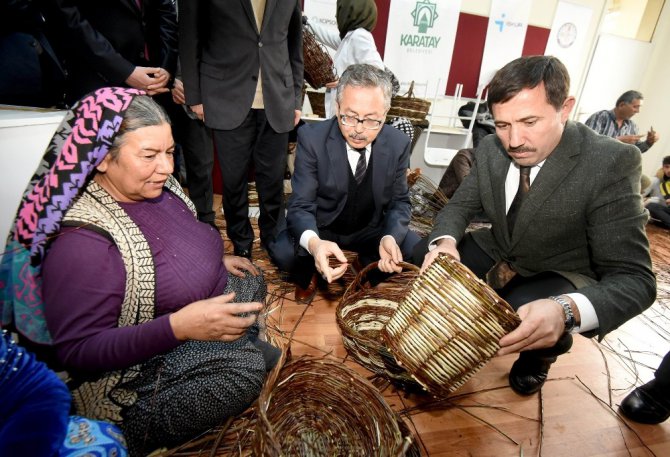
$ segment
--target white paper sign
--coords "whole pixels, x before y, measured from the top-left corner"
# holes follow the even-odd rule
[[[531,0],[492,0],[486,39],[479,79],[479,89],[486,85],[497,71],[506,64],[522,55],[531,4]]]
[[[410,83],[414,81],[414,96],[431,99],[436,93],[441,94],[445,93],[452,57],[461,4],[459,0],[392,0],[390,6],[384,61],[387,67],[391,69],[401,83],[401,94],[406,91]]]

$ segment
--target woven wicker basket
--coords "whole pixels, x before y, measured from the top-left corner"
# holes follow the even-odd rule
[[[337,80],[331,57],[325,49],[317,40],[310,26],[306,24],[303,28],[303,46],[304,68],[304,76],[307,83],[315,89],[321,88],[327,83],[332,82]]]
[[[407,294],[382,331],[382,337],[399,364],[409,371],[425,388],[435,395],[444,396],[459,388],[499,350],[498,340],[518,326],[520,320],[512,308],[487,285],[481,281],[466,267],[451,257],[444,255],[438,257],[428,269],[413,281]]]
[[[376,262],[363,268],[346,290],[336,309],[336,319],[342,335],[344,346],[353,359],[372,372],[382,375],[401,387],[412,390],[420,387],[406,371],[398,365],[389,351],[385,346],[381,337],[381,330],[398,306],[398,301],[404,296],[409,283],[418,273],[418,268],[410,264],[402,263],[403,272],[392,276],[386,281],[374,287],[366,287],[367,274],[378,266]]]
[[[368,381],[341,363],[324,359],[302,358],[285,364],[273,389],[263,389],[259,398],[259,414],[253,447],[255,455],[272,457],[287,456],[386,456],[420,455],[410,433],[399,417],[388,405],[379,391]]]
[[[414,97],[414,82],[413,80],[407,92],[405,95],[392,97],[391,102],[391,106],[387,114],[387,118],[397,117],[406,117],[414,124],[424,121],[430,109],[431,102],[427,100]]]

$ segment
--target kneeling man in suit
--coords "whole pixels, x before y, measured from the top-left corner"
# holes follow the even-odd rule
[[[475,165],[437,218],[434,229],[425,242],[417,246],[415,262],[426,269],[441,252],[460,260],[488,283],[517,310],[522,321],[519,327],[501,339],[499,355],[521,352],[509,375],[510,386],[518,393],[527,395],[538,391],[545,382],[550,365],[572,346],[572,332],[602,337],[651,305],[655,298],[656,290],[645,229],[648,215],[643,206],[640,191],[641,159],[637,148],[597,134],[586,126],[567,120],[576,100],[569,95],[569,75],[564,65],[552,56],[529,56],[514,60],[497,72],[489,86],[488,102],[495,121],[496,134],[484,138],[478,146]],[[464,234],[470,219],[483,210],[491,223],[491,228]]]
[[[379,259],[379,270],[389,273],[400,270],[399,262],[409,257],[419,237],[409,230],[410,206],[406,173],[409,165],[410,141],[409,136],[383,123],[391,101],[391,82],[384,72],[369,64],[357,64],[349,67],[340,78],[336,91],[337,116],[323,122],[303,126],[299,130],[294,174],[292,178],[292,191],[287,210],[287,227],[278,234],[274,243],[269,246],[270,255],[279,268],[292,273],[296,282],[296,301],[309,304],[316,290],[316,271],[329,283],[345,274],[347,261],[341,249],[358,252],[360,261],[364,265]],[[337,259],[336,266],[328,266],[331,255]]]

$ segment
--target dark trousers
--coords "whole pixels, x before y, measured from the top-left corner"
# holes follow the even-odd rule
[[[279,232],[275,242],[271,243],[268,250],[272,259],[279,269],[292,274],[294,280],[298,286],[306,288],[316,270],[314,258],[304,249],[299,246],[299,240],[294,240],[288,230],[284,229]],[[319,229],[319,238],[335,242],[342,249],[357,252],[359,261],[363,267],[379,259],[379,244],[383,235],[380,227],[366,227],[350,235],[340,235],[327,230]],[[414,247],[420,240],[419,235],[409,230],[400,247],[404,259],[410,261]]]
[[[283,182],[286,166],[288,139],[288,133],[278,133],[274,131],[267,120],[264,110],[251,109],[240,126],[231,130],[213,130],[214,137],[223,180],[223,207],[228,236],[237,250],[250,250],[254,239],[254,233],[248,217],[248,174],[252,160],[255,167],[256,187],[258,193],[260,210],[259,224],[261,243],[267,245],[274,236],[279,215],[283,208]]]
[[[509,303],[516,310],[526,303],[551,296],[574,292],[576,289],[572,283],[559,274],[552,272],[545,272],[529,277],[524,277],[518,274],[504,287],[496,290],[499,296]],[[458,249],[462,263],[473,271],[480,279],[485,280],[486,274],[496,262],[482,250],[470,234],[466,234],[458,245]],[[572,346],[572,336],[566,333],[559,340],[554,347],[523,352],[526,357],[550,357],[559,355],[565,352]],[[424,239],[415,249],[414,258],[414,263],[420,266],[427,251],[428,240]]]
[[[211,130],[206,127],[202,121],[190,118],[183,110],[181,106],[177,108],[183,112],[173,117],[173,129],[176,143],[180,144],[186,170],[188,193],[196,208],[199,220],[205,222],[214,222],[215,214],[213,210],[213,191],[212,172],[214,161],[214,150]]]
[[[652,218],[660,220],[664,226],[670,228],[670,207],[657,203],[649,203],[646,207],[650,213]]]

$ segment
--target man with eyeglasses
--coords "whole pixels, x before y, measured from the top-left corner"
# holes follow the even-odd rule
[[[379,259],[379,270],[388,273],[401,271],[399,263],[410,255],[419,237],[409,230],[410,210],[406,172],[409,165],[410,145],[409,136],[383,123],[391,100],[391,81],[383,71],[366,63],[349,66],[339,79],[336,93],[337,115],[324,122],[303,126],[299,131],[294,174],[292,180],[293,192],[288,202],[287,226],[270,246],[270,255],[279,268],[292,273],[296,284],[296,302],[310,303],[316,292],[318,272],[327,283],[336,280],[344,274],[348,265],[342,249],[357,252],[362,266]],[[329,262],[332,256],[335,261],[332,267]]]

